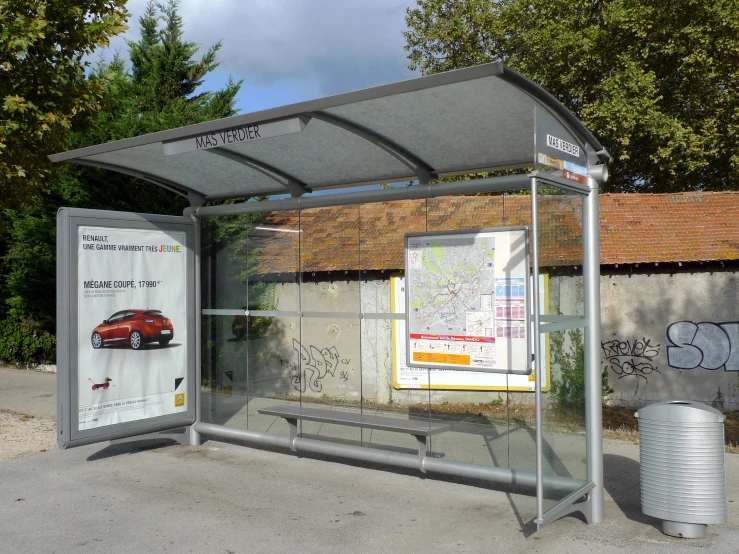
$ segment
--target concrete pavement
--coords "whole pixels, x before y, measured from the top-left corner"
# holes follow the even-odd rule
[[[120,444],[98,444],[65,451],[52,451],[0,464],[0,551],[5,552],[215,552],[521,552],[614,553],[618,551],[653,553],[693,552],[697,546],[722,554],[735,553],[739,538],[739,455],[727,455],[729,524],[709,526],[707,538],[690,542],[661,535],[658,521],[640,514],[638,445],[616,441],[605,441],[606,521],[589,527],[575,517],[566,518],[535,534],[534,529],[535,498],[519,491],[511,492],[486,484],[475,486],[471,482],[419,477],[418,473],[383,469],[363,464],[350,464],[210,441],[199,447],[159,446],[149,440]],[[20,372],[5,381],[8,371],[0,371],[0,408],[8,409],[8,396],[15,396],[31,415],[43,415],[29,411],[45,409],[53,376]]]

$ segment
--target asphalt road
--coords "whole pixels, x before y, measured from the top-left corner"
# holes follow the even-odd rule
[[[692,541],[669,538],[659,531],[659,522],[640,513],[638,445],[615,441],[605,441],[606,522],[589,526],[576,517],[567,517],[536,533],[532,521],[535,510],[534,497],[484,484],[420,477],[418,473],[383,469],[375,466],[350,464],[210,441],[199,447],[159,446],[153,441],[137,441],[121,444],[98,444],[65,451],[49,451],[31,457],[0,463],[0,552],[202,552],[206,553],[283,552],[559,552],[577,554],[637,552],[642,554],[693,553],[698,546],[720,554],[736,553],[739,535],[739,455],[727,455],[729,524],[709,526],[707,538]],[[8,406],[25,406],[29,415],[43,415],[35,410],[48,410],[55,377],[27,372],[22,377],[0,370],[0,408],[24,412]]]

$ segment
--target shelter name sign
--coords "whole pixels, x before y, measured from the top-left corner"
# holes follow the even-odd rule
[[[580,150],[579,146],[566,141],[554,136],[547,134],[547,146],[568,154],[572,155],[576,157],[580,157]]]
[[[164,155],[172,155],[227,146],[235,144],[301,132],[305,126],[305,122],[300,117],[267,123],[258,123],[248,124],[230,129],[201,134],[183,139],[163,142]]]

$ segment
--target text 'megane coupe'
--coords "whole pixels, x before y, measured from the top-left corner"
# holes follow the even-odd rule
[[[107,345],[122,344],[128,344],[135,350],[140,350],[146,343],[157,342],[162,346],[166,346],[173,338],[173,327],[170,320],[164,316],[160,310],[151,310],[129,309],[116,312],[93,330],[91,337],[92,346],[97,349]]]

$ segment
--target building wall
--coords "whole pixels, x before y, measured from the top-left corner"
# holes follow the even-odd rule
[[[716,405],[724,409],[736,409],[739,384],[739,270],[715,266],[656,271],[654,267],[604,271],[601,280],[602,326],[601,358],[611,389],[610,402],[635,408],[666,399],[689,399]],[[294,394],[302,386],[307,395],[353,400],[363,399],[375,403],[413,403],[428,400],[429,392],[393,390],[392,385],[392,356],[391,321],[385,320],[346,318],[323,318],[303,317],[302,334],[297,325],[276,325],[270,330],[263,346],[278,353],[271,363],[291,375],[281,380],[285,385],[283,393]],[[390,312],[390,275],[377,273],[360,281],[319,279],[303,284],[302,311],[344,312]],[[549,313],[583,314],[582,277],[571,274],[551,274],[549,280]],[[434,403],[488,402],[496,400],[500,393],[486,392],[433,391],[430,396]],[[278,309],[296,309],[297,293],[296,284],[281,284],[277,291]],[[531,393],[511,393],[509,400],[515,403],[533,403]],[[308,369],[299,381],[295,378],[300,354]],[[567,332],[562,350],[570,351],[573,347]],[[559,379],[558,366],[552,364],[552,378]]]
[[[603,272],[601,283],[602,317],[602,358],[613,392],[611,398],[617,404],[636,407],[663,400],[686,399],[712,404],[724,409],[737,409],[739,377],[739,323],[739,271],[735,268],[723,268],[717,264],[683,269],[676,266],[671,269],[643,266],[624,271]]]
[[[249,357],[252,375],[262,374],[264,378],[253,378],[251,384],[252,392],[258,395],[297,395],[302,393],[304,398],[318,398],[335,402],[356,402],[361,398],[367,403],[381,405],[390,403],[413,404],[431,401],[435,403],[479,403],[495,401],[507,393],[450,391],[394,390],[392,383],[393,346],[390,320],[381,319],[341,317],[342,314],[373,313],[387,313],[391,311],[389,273],[376,272],[362,277],[362,281],[324,278],[303,283],[300,309],[309,316],[302,317],[302,328],[294,318],[276,318],[264,338],[249,345],[252,351]],[[278,310],[298,310],[298,284],[276,284],[275,298]],[[516,402],[527,402],[533,399],[531,394],[516,395]],[[330,317],[312,317],[316,311],[327,312]]]

